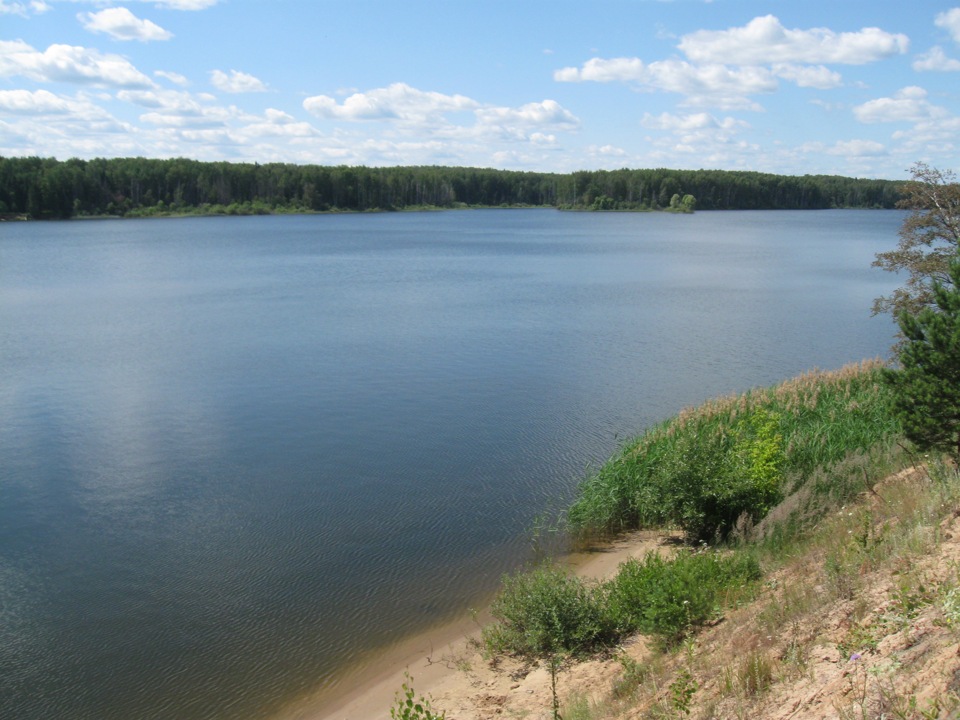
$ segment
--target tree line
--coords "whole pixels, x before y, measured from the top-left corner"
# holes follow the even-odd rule
[[[893,208],[900,197],[897,182],[822,175],[787,176],[745,171],[636,169],[581,171],[566,174],[432,166],[382,167],[206,162],[181,158],[169,159],[124,158],[83,160],[30,157],[0,157],[0,215],[50,219],[97,215],[129,216],[191,212],[258,213],[317,211],[353,211],[471,207],[528,206],[604,210],[650,210],[674,208],[680,198],[700,209],[774,209]]]

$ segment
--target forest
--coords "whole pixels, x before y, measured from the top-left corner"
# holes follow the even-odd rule
[[[576,210],[761,209],[893,208],[899,198],[900,182],[824,175],[788,176],[744,171],[647,169],[595,170],[562,174],[459,167],[371,167],[211,162],[186,159],[100,158],[90,160],[29,157],[0,157],[0,214],[1,218],[58,219],[98,216],[144,216],[178,214],[264,214],[290,212],[361,211],[477,207],[551,207]]]

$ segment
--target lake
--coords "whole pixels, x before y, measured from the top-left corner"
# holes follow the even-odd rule
[[[496,588],[500,576],[532,558],[532,526],[566,508],[578,481],[643,428],[705,399],[888,353],[895,329],[889,317],[870,317],[871,301],[898,285],[895,277],[870,267],[875,252],[894,248],[903,214],[895,211],[703,212],[692,215],[560,212],[539,209],[0,224],[0,717],[23,720],[271,718],[296,699],[337,685],[340,671],[411,634],[461,613]]]

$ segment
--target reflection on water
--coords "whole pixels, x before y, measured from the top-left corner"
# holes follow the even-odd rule
[[[0,459],[0,716],[23,718],[264,718],[290,700],[335,682],[336,671],[365,653],[464,609],[531,553],[527,531],[536,515],[561,511],[581,476],[614,450],[619,439],[706,397],[770,383],[816,366],[827,368],[887,352],[893,331],[889,319],[869,317],[870,301],[891,288],[891,278],[869,268],[874,253],[893,246],[902,215],[892,212],[596,214],[532,211],[7,224],[0,241]]]

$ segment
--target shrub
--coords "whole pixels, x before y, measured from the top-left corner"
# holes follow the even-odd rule
[[[489,653],[511,653],[534,657],[542,657],[559,653],[579,653],[589,651],[611,643],[615,637],[614,628],[605,610],[602,586],[592,585],[557,568],[544,567],[505,578],[500,592],[492,604],[491,611],[497,622],[483,629],[483,642]]]
[[[733,586],[745,584],[759,578],[762,573],[754,556],[739,553],[723,556],[713,552],[699,553],[686,552],[668,561],[654,553],[648,553],[642,561],[632,560],[624,563],[615,579],[611,581],[609,591],[609,612],[614,623],[620,633],[641,632],[657,636],[666,644],[672,644],[693,629],[706,623],[716,612],[724,590]]]

